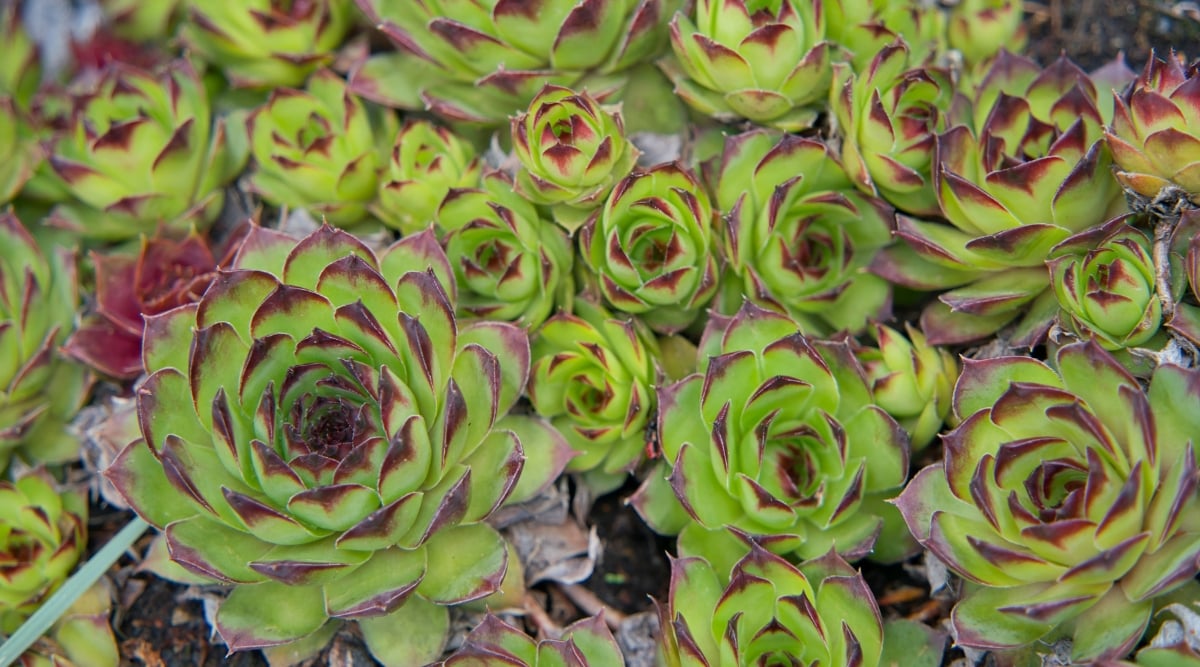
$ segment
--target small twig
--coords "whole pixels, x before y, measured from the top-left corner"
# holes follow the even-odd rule
[[[557,638],[561,636],[562,630],[561,626],[554,622],[532,594],[526,593],[523,599],[523,608],[527,614],[529,619],[538,630],[539,634],[552,638]]]
[[[1155,223],[1152,255],[1155,271],[1155,283],[1157,294],[1161,304],[1163,321],[1169,322],[1174,316],[1176,305],[1171,286],[1170,248],[1174,230],[1178,222],[1178,217],[1170,218],[1161,218]]]
[[[577,606],[585,613],[591,616],[603,611],[606,624],[613,630],[617,630],[626,618],[625,614],[603,602],[593,592],[582,586],[575,584],[558,583],[558,588]]]

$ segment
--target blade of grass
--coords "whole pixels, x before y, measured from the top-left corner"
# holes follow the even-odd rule
[[[97,552],[72,576],[0,646],[0,667],[6,667],[14,662],[58,620],[84,592],[88,590],[147,529],[149,525],[139,517],[135,517]]]

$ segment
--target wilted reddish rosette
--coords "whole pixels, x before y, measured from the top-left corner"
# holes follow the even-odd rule
[[[218,266],[228,264],[233,249],[246,228],[242,228],[222,245],[227,249],[220,261],[206,239],[194,230],[182,239],[172,238],[160,231],[152,238],[143,238],[137,254],[91,252],[91,258],[95,268],[96,298],[94,311],[84,316],[80,326],[65,343],[64,353],[108,376],[123,380],[133,379],[143,371],[141,348],[144,325],[142,315],[155,315],[179,306],[198,301],[216,276]]]

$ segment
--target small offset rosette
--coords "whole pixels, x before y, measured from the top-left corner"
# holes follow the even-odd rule
[[[184,0],[186,18],[180,24],[180,37],[185,46],[199,57],[219,69],[235,86],[266,89],[288,86],[300,86],[317,68],[331,64],[336,52],[358,18],[349,0],[308,0],[302,1],[258,0],[240,0],[236,2],[209,2],[205,0]],[[139,2],[140,7],[167,4],[161,0],[157,2]]]
[[[675,333],[692,323],[717,290],[716,250],[713,237],[713,212],[708,197],[691,172],[676,163],[665,163],[648,170],[636,171],[617,185],[602,210],[595,212],[579,234],[580,258],[596,281],[598,290],[613,309],[638,316],[653,329],[662,333]]]
[[[247,180],[250,189],[272,205],[305,208],[317,217],[337,226],[351,226],[367,218],[367,206],[376,198],[381,169],[385,164],[395,130],[395,119],[390,112],[371,114],[363,101],[347,90],[345,81],[332,71],[323,69],[312,75],[305,90],[280,88],[273,91],[269,100],[251,114],[248,124],[254,166]]]
[[[556,220],[572,233],[585,221],[589,212],[601,206],[614,185],[633,170],[639,152],[625,136],[624,123],[618,109],[603,107],[585,91],[577,93],[568,88],[548,85],[533,100],[528,111],[513,118],[510,123],[514,150],[523,167],[517,172],[516,190],[533,203],[554,206]]]
[[[697,111],[729,124],[743,119],[789,131],[807,130],[816,119],[819,104],[824,101],[832,77],[830,45],[825,41],[825,19],[821,4],[798,0],[780,0],[769,4],[744,0],[696,0],[693,13],[677,12],[670,25],[672,53],[659,64],[675,85],[676,94]]]

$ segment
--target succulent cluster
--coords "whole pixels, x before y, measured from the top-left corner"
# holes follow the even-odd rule
[[[216,635],[231,652],[261,650],[275,666],[322,659],[358,641],[385,666],[605,667],[652,662],[673,667],[942,665],[947,627],[955,644],[1002,667],[1199,664],[1200,463],[1200,67],[1173,53],[1151,58],[1139,76],[1119,61],[1090,74],[1064,56],[1044,67],[1023,54],[1022,4],[1011,0],[356,0],[248,0],[237,2],[101,0],[105,19],[65,69],[44,61],[49,39],[27,28],[14,2],[0,12],[0,279],[0,632],[7,639],[56,591],[87,554],[86,483],[154,528],[141,568],[204,589]],[[591,500],[610,494],[631,507],[618,523],[657,533],[670,550],[652,613],[632,615],[597,603],[582,586],[598,559]],[[92,587],[22,659],[24,665],[115,666],[107,589]],[[897,625],[897,599],[927,594],[893,575],[936,580],[940,568],[953,575],[939,598]],[[586,546],[554,545],[528,535],[571,528]]]

